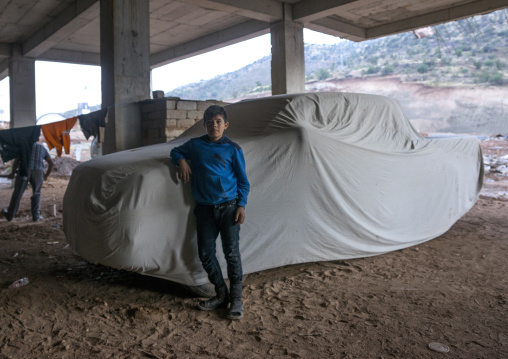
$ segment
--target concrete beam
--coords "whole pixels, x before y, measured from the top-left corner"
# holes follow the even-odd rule
[[[201,7],[238,15],[261,21],[269,22],[273,22],[281,20],[283,16],[282,11],[283,7],[281,2],[273,0],[257,0],[253,1],[245,0],[181,0],[179,1]]]
[[[141,132],[142,134],[141,115],[137,102],[150,98],[150,70],[149,65],[150,57],[150,38],[149,5],[147,0],[100,0],[101,63],[102,97],[102,108],[108,107],[108,121],[106,125],[104,146],[102,148],[103,154],[107,154],[138,147],[142,145]]]
[[[35,59],[22,56],[21,45],[15,44],[13,47],[12,55],[9,59],[9,80],[10,102],[10,114],[11,128],[15,128],[35,125],[36,121],[36,102],[35,79]]]
[[[508,2],[505,0],[481,0],[463,5],[453,7],[443,10],[414,17],[384,25],[379,26],[367,29],[366,39],[372,39],[384,36],[416,29],[422,27],[440,24],[490,12],[508,7]]]
[[[98,7],[98,0],[75,0],[52,21],[45,25],[23,43],[23,55],[27,57],[37,57],[67,38],[75,32],[93,20],[86,17],[80,16],[92,8],[94,5]]]
[[[5,43],[0,43],[0,58],[7,58],[11,56],[12,52],[12,48],[11,44]]]
[[[347,4],[358,1],[359,0],[322,0],[318,1],[312,0],[304,0],[294,4],[292,7],[292,16],[293,20],[302,23],[306,23],[315,20],[321,19],[326,17],[331,16],[337,13],[341,7]]]
[[[5,60],[0,60],[0,81],[1,81],[7,77],[9,76],[9,59],[3,59]]]
[[[161,66],[220,48],[249,39],[265,34],[269,33],[271,27],[268,23],[255,20],[248,21],[231,27],[205,36],[154,54],[150,57],[151,69]]]
[[[358,42],[363,41],[367,39],[367,30],[363,28],[344,22],[332,17],[326,17],[328,18],[319,19],[305,25],[305,27],[315,31],[321,32],[330,35],[339,37],[345,39]]]
[[[287,13],[285,17],[287,19],[276,23],[272,23],[270,29],[272,50],[271,71],[272,93],[273,95],[305,92],[305,64],[304,53],[303,30],[303,25],[290,20],[291,14]],[[285,12],[290,12],[290,7],[285,4]]]
[[[69,50],[59,49],[50,49],[38,57],[37,60],[59,62],[76,64],[85,65],[93,65],[100,66],[100,54],[94,53],[85,52]]]

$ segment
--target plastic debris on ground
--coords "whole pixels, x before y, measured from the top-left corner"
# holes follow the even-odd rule
[[[437,352],[444,353],[448,353],[450,350],[448,346],[440,343],[434,342],[430,343],[429,343],[428,347],[432,350]]]
[[[29,280],[25,277],[20,279],[19,279],[12,283],[9,287],[10,288],[20,288],[29,284]]]

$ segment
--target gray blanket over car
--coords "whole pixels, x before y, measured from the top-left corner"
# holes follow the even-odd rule
[[[482,185],[483,173],[482,153],[475,137],[423,138],[410,124],[396,101],[382,96],[345,93],[310,93],[277,96],[227,105],[230,125],[225,134],[240,145],[244,152],[251,189],[246,208],[246,222],[242,224],[240,246],[245,273],[303,262],[347,259],[377,255],[420,244],[444,233],[474,205]],[[188,285],[201,285],[208,281],[197,256],[195,222],[190,184],[179,183],[176,170],[169,159],[170,149],[206,132],[201,121],[171,142],[112,154],[83,163],[74,169],[64,199],[64,228],[67,240],[78,253],[89,261],[163,278]],[[225,261],[219,249],[218,256],[225,274]]]

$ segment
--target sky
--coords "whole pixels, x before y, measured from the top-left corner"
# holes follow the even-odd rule
[[[60,113],[77,108],[77,103],[86,102],[91,106],[101,104],[101,70],[99,66],[80,65],[52,62],[36,61],[35,65],[36,79],[36,114],[37,118],[49,113]],[[183,85],[210,79],[219,75],[237,70],[259,59],[269,55],[271,50],[270,33],[250,40],[245,41],[157,68],[152,71],[152,90],[161,90],[166,92]],[[0,121],[9,121],[9,78],[0,81]],[[304,29],[304,42],[316,44],[332,44],[342,41],[340,38]]]

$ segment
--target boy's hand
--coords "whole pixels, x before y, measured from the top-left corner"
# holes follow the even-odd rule
[[[190,167],[185,160],[186,159],[181,159],[178,163],[179,172],[178,173],[178,178],[185,183],[189,182],[190,181],[190,177],[192,173]]]
[[[244,221],[246,216],[245,213],[245,209],[242,207],[237,207],[235,215],[235,224],[243,224]]]

